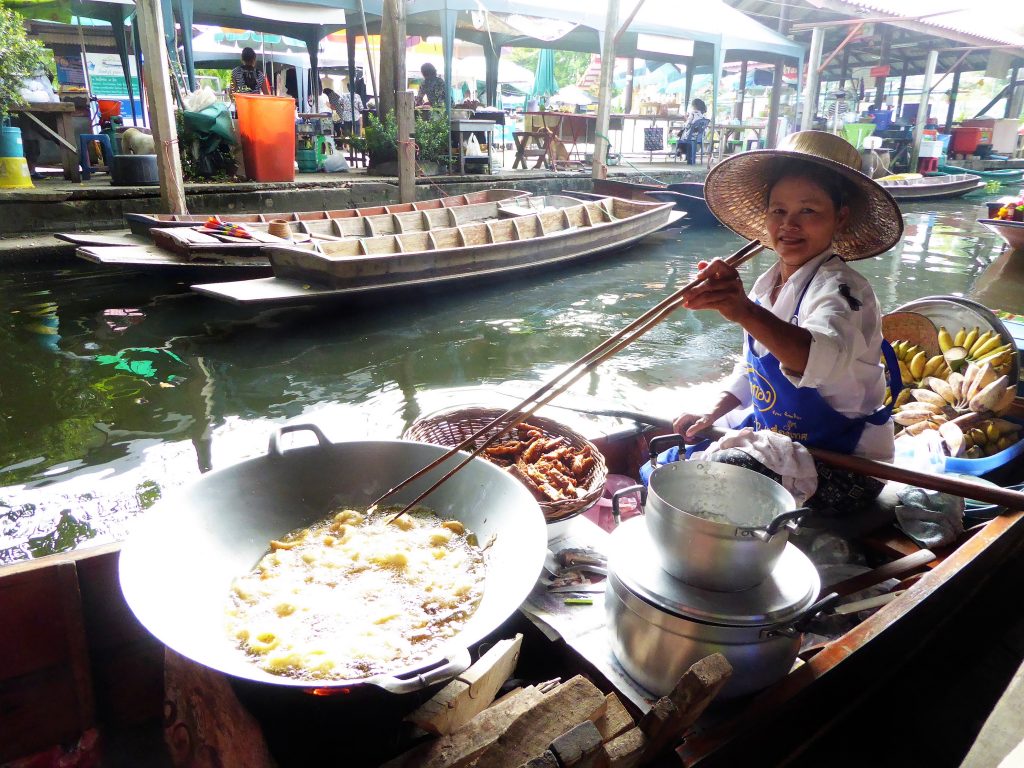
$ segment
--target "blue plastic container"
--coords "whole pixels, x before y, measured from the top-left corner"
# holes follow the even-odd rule
[[[978,459],[972,459],[948,457],[945,458],[944,472],[952,472],[978,476],[987,474],[1000,468],[1017,457],[1024,453],[1024,438],[1015,443],[1005,450],[991,456]],[[1009,419],[1013,421],[1019,421],[1015,419]]]
[[[24,150],[21,132],[20,128],[11,127],[5,123],[0,130],[0,157],[16,158],[20,158],[24,157]]]
[[[869,109],[868,112],[872,117],[875,124],[875,132],[877,133],[888,129],[892,122],[892,114],[893,110],[879,110]]]

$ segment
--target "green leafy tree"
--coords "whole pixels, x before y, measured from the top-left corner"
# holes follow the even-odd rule
[[[0,1],[0,117],[6,117],[11,107],[24,103],[19,92],[24,82],[35,70],[46,65],[46,50],[40,42],[28,39],[23,24],[23,16],[5,7]]]

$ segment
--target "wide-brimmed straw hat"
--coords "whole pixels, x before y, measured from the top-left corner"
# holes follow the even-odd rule
[[[901,240],[903,229],[903,220],[898,204],[884,188],[860,171],[861,159],[857,150],[843,138],[823,131],[801,131],[785,137],[776,149],[743,152],[725,159],[711,170],[705,182],[705,198],[713,214],[733,231],[745,238],[769,243],[766,225],[766,212],[769,187],[785,168],[788,159],[813,163],[840,174],[851,183],[850,215],[844,228],[835,235],[834,252],[847,261],[871,257],[887,251]]]

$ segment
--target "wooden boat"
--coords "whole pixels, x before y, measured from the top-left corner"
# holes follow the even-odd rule
[[[450,205],[427,205],[417,210],[405,205],[399,212],[370,213],[371,209],[358,209],[362,215],[342,216],[301,220],[294,224],[295,242],[270,235],[268,223],[245,223],[245,227],[257,237],[252,240],[202,232],[202,226],[187,221],[173,227],[155,227],[147,231],[151,241],[144,235],[102,235],[71,233],[58,236],[79,245],[76,256],[95,263],[156,272],[207,271],[227,274],[228,270],[240,270],[238,277],[253,278],[272,274],[271,262],[264,250],[273,244],[304,250],[317,250],[321,244],[349,238],[360,238],[452,227],[497,216],[497,201]],[[518,201],[530,195],[509,190],[497,190],[516,194],[496,196],[498,201]]]
[[[0,571],[0,615],[4,616],[6,630],[0,644],[0,697],[11,716],[0,719],[0,762],[17,759],[60,743],[73,743],[84,731],[150,728],[158,732],[164,717],[164,648],[136,622],[121,593],[117,575],[118,543],[12,565]],[[958,546],[922,566],[922,573],[902,581],[902,594],[837,639],[803,651],[800,664],[776,684],[701,721],[677,751],[684,766],[724,766],[777,764],[804,747],[823,727],[843,714],[837,700],[849,706],[886,682],[929,635],[939,636],[995,568],[1019,555],[1024,542],[1024,511],[1006,513],[965,532]],[[641,460],[646,434],[640,424],[595,420],[590,437],[604,455],[611,473],[632,474]],[[856,537],[881,559],[895,561],[920,550],[888,522]],[[1024,401],[1017,399],[1011,415],[1024,417]],[[133,755],[135,764],[147,764],[146,755]],[[563,648],[556,655],[562,660],[572,655]],[[522,664],[530,662],[524,642]],[[541,636],[534,648],[548,648]]]
[[[957,198],[986,187],[985,182],[973,174],[960,174],[949,176],[933,176],[927,177],[920,174],[900,174],[874,179],[899,202],[911,202]]]
[[[978,222],[982,224],[997,234],[1008,244],[1011,249],[1024,249],[1024,222],[1020,221],[989,219],[978,219]]]
[[[152,228],[192,227],[203,223],[212,215],[226,222],[250,225],[265,224],[271,221],[282,220],[291,223],[297,232],[308,231],[305,227],[308,222],[434,209],[493,202],[529,196],[529,192],[510,189],[490,189],[461,195],[404,203],[388,204],[356,208],[298,212],[264,213],[239,213],[231,212],[214,214],[148,214],[127,213],[124,218],[133,234],[147,234]]]
[[[303,304],[326,299],[357,296],[380,291],[443,286],[471,279],[498,279],[530,270],[558,266],[630,245],[681,216],[668,204],[607,198],[596,201],[581,201],[561,195],[477,205],[472,218],[463,215],[459,226],[443,229],[408,231],[401,226],[402,217],[427,216],[432,212],[396,214],[393,233],[322,243],[319,252],[279,247],[267,248],[275,277],[258,280],[194,285],[192,289],[209,296],[243,304]]]
[[[695,226],[721,226],[720,222],[709,209],[704,198],[704,184],[697,182],[683,182],[664,185],[629,182],[607,179],[594,180],[594,194],[637,200],[649,200],[653,199],[673,203],[675,209],[687,213],[684,223]]]
[[[940,174],[952,175],[961,174],[969,174],[976,175],[987,182],[994,181],[998,181],[1002,184],[1010,185],[1021,183],[1024,179],[1024,169],[998,169],[982,170],[968,169],[940,163],[938,167]]]

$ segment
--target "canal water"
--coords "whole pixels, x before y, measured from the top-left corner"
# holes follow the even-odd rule
[[[659,234],[630,250],[572,268],[493,285],[452,288],[449,293],[381,300],[376,306],[254,311],[222,304],[189,292],[187,285],[70,262],[56,268],[7,268],[0,272],[0,565],[123,537],[135,515],[178,486],[208,470],[265,453],[269,433],[286,422],[316,422],[332,440],[397,438],[415,418],[449,405],[491,403],[508,405],[694,277],[696,261],[726,255],[742,243],[735,235],[723,229]],[[713,313],[681,311],[605,364],[557,402],[575,407],[628,409],[670,417],[708,402],[717,394],[716,383],[737,361],[741,332]],[[979,199],[906,206],[906,238],[891,254],[856,263],[873,284],[885,312],[924,295],[970,293],[1003,243],[974,221]],[[771,254],[763,254],[743,268],[745,284],[770,265]],[[571,423],[575,412],[548,410],[548,415]]]

